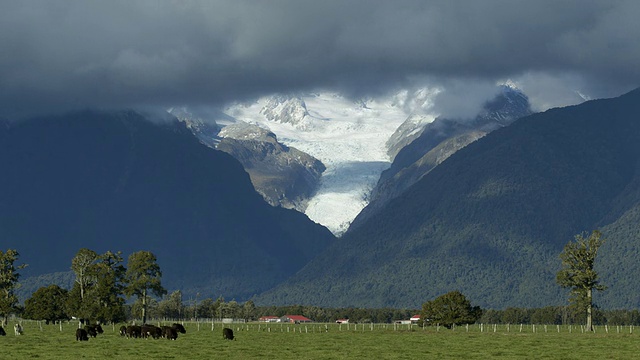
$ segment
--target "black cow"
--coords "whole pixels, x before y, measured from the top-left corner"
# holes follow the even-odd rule
[[[141,326],[141,331],[143,339],[144,338],[148,338],[149,335],[155,339],[156,339],[160,338],[163,334],[162,329],[156,326],[148,324],[145,324]]]
[[[163,329],[163,336],[169,340],[176,340],[178,336],[178,331],[172,327],[164,326]]]
[[[174,323],[172,326],[172,328],[176,330],[178,332],[184,334],[186,333],[186,330],[183,325],[178,323]]]
[[[98,333],[99,334],[105,333],[104,332],[101,326],[102,325],[97,324],[95,325],[85,325],[84,328],[88,334],[90,336],[94,338],[97,337]]]
[[[6,332],[5,331],[2,327],[1,325],[0,328],[0,336],[6,336]]]
[[[234,337],[232,329],[228,328],[223,328],[223,339],[234,340]]]
[[[76,340],[79,341],[87,341],[89,340],[88,336],[88,332],[84,329],[80,328],[76,330]]]
[[[127,332],[126,331],[127,327],[123,325],[119,329],[119,334],[122,336],[126,336]]]
[[[128,338],[132,338],[130,337],[136,338],[141,337],[142,333],[141,331],[141,327],[136,325],[131,325],[126,328],[126,333]]]

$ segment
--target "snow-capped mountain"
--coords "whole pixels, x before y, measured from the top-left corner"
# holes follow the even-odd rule
[[[218,135],[223,139],[217,144],[217,149],[228,153],[241,162],[246,171],[250,176],[253,185],[269,204],[286,208],[292,208],[304,213],[309,199],[316,191],[320,177],[325,167],[319,160],[297,149],[281,144],[274,133],[256,125],[243,122],[238,122],[223,128]]]
[[[340,235],[346,230],[351,222],[368,203],[368,197],[383,170],[389,167],[390,161],[386,144],[390,137],[414,110],[424,114],[422,120],[427,122],[435,117],[424,112],[430,108],[431,98],[438,92],[421,90],[416,92],[402,91],[388,97],[373,99],[350,99],[335,93],[316,93],[291,96],[279,95],[262,98],[250,104],[234,104],[224,109],[225,113],[239,121],[255,124],[274,133],[283,144],[300,150],[320,160],[326,167],[316,194],[309,201],[305,213],[311,219],[327,227],[335,234]]]
[[[398,171],[420,159],[425,154],[418,148],[419,155],[414,156],[410,145],[421,138],[430,139],[434,137],[451,138],[451,142],[437,148],[435,153],[425,161],[434,166],[462,147],[496,128],[506,125],[529,110],[525,95],[506,86],[496,99],[487,103],[476,118],[462,123],[457,120],[440,120],[438,125],[433,121],[438,115],[433,109],[439,89],[402,90],[385,97],[360,99],[351,99],[337,93],[325,92],[302,94],[280,94],[264,97],[252,102],[231,104],[214,116],[226,123],[217,122],[222,126],[234,123],[215,136],[215,146],[231,154],[243,163],[257,190],[273,205],[294,208],[305,213],[311,219],[327,227],[336,235],[341,235],[373,198],[379,198],[382,193],[380,184]],[[192,130],[200,131],[200,119],[188,110],[173,113],[188,122]],[[265,180],[271,177],[280,179],[274,183]],[[289,167],[289,175],[279,173]],[[219,143],[222,137],[226,139],[221,148]],[[324,166],[316,166],[317,159]],[[377,183],[379,187],[371,197]]]

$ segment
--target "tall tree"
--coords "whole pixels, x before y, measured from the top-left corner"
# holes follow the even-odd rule
[[[56,285],[51,285],[47,287],[42,287],[35,291],[30,298],[25,301],[25,309],[23,315],[26,319],[41,320],[45,320],[47,324],[55,321],[68,319],[65,309],[65,305],[68,295],[68,290],[61,288]]]
[[[16,266],[15,263],[19,257],[18,251],[13,249],[9,249],[5,252],[0,250],[0,316],[2,316],[2,324],[6,325],[9,313],[10,314],[17,311],[18,299],[14,292],[19,285],[18,280],[20,275],[17,271],[24,268],[28,265],[24,264]]]
[[[571,295],[570,300],[577,309],[586,313],[586,327],[587,331],[593,331],[592,322],[593,300],[592,301],[593,290],[603,291],[607,288],[599,282],[597,273],[594,268],[595,262],[599,249],[605,241],[600,230],[595,230],[587,237],[586,233],[575,235],[575,239],[566,244],[563,251],[560,255],[562,266],[556,277],[557,283],[562,287],[571,289]]]
[[[162,274],[155,255],[147,251],[140,251],[130,255],[128,259],[127,268],[125,277],[126,281],[126,286],[123,292],[129,297],[134,295],[142,302],[142,321],[146,324],[147,316],[147,299],[150,292],[159,297],[167,293],[161,283]]]
[[[71,268],[74,272],[76,276],[75,282],[78,284],[80,293],[81,300],[84,300],[86,291],[96,280],[95,269],[96,262],[99,257],[95,251],[85,248],[81,248],[72,260]]]
[[[123,260],[120,252],[114,253],[109,251],[99,256],[99,260],[95,266],[96,282],[89,292],[94,308],[92,319],[104,322],[110,322],[114,323],[125,319],[123,294],[126,269],[122,264]]]
[[[446,294],[442,295],[431,301],[424,303],[422,307],[421,320],[429,324],[439,324],[451,329],[452,325],[470,324],[474,323],[481,317],[482,311],[478,306],[473,307],[468,299],[460,291],[453,291]]]

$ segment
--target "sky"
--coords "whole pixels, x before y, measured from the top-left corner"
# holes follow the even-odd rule
[[[0,116],[12,118],[91,107],[113,108],[221,105],[231,101],[242,101],[277,92],[284,93],[323,89],[337,91],[354,98],[380,96],[401,88],[438,87],[444,89],[438,105],[443,113],[481,103],[496,84],[508,82],[522,88],[537,110],[579,102],[583,98],[614,97],[640,86],[640,1],[538,0],[339,0],[229,0],[183,1],[87,0],[31,1],[0,0]]]

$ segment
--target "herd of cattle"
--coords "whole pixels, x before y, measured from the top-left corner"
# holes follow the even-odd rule
[[[121,326],[119,330],[120,335],[127,338],[151,338],[155,339],[164,338],[171,340],[176,340],[179,333],[185,334],[186,330],[182,324],[175,323],[171,326],[158,326],[147,324],[140,326],[135,325]],[[82,328],[76,329],[76,341],[88,341],[90,336],[94,338],[99,334],[105,333],[100,324],[96,325],[86,325]],[[229,328],[223,328],[223,339],[234,340],[233,330]],[[15,324],[14,329],[15,336],[23,334],[23,327],[19,324]],[[0,336],[6,336],[6,331],[0,325]]]
[[[135,325],[125,326],[121,326],[119,330],[120,335],[127,338],[148,338],[150,337],[154,339],[165,338],[171,340],[176,340],[179,333],[185,334],[186,330],[182,324],[175,323],[171,326],[163,326],[159,327],[154,325],[146,324],[141,326]],[[85,325],[84,328],[80,328],[76,330],[76,341],[87,341],[91,337],[96,337],[104,332],[100,325]]]

